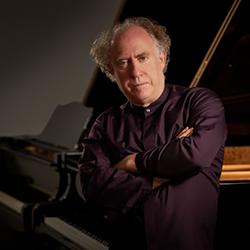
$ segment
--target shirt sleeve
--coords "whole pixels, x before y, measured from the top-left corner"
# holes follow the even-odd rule
[[[87,201],[92,205],[102,208],[120,211],[124,213],[140,209],[146,200],[150,193],[152,188],[152,178],[143,176],[139,174],[135,174],[127,172],[125,170],[113,168],[112,160],[112,152],[109,152],[109,148],[106,144],[104,139],[106,135],[101,125],[97,121],[92,127],[92,129],[87,137],[83,141],[83,152],[80,158],[78,167],[82,186],[82,191]]]
[[[203,89],[198,91],[190,103],[188,110],[189,118],[187,124],[184,124],[184,126],[194,127],[194,133],[189,137],[184,137],[145,151],[138,153],[136,157],[136,164],[138,169],[141,173],[159,177],[172,179],[178,177],[197,174],[203,169],[209,167],[215,158],[219,150],[225,142],[227,131],[223,105],[220,99],[211,91],[207,89]]]

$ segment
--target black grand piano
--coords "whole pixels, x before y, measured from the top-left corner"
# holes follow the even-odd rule
[[[218,94],[225,105],[226,117],[229,131],[221,180],[221,190],[218,211],[218,218],[214,249],[249,249],[248,237],[250,233],[250,206],[248,200],[250,185],[250,79],[249,71],[250,67],[250,4],[248,0],[173,1],[169,0],[163,1],[155,0],[153,4],[138,0],[134,1],[123,1],[121,13],[117,16],[121,20],[129,16],[145,16],[156,20],[168,28],[172,41],[170,66],[166,76],[167,82],[191,87],[200,86],[210,88]],[[110,106],[122,103],[125,99],[118,89],[116,85],[112,83],[97,69],[89,92],[85,96],[84,104],[74,103],[58,107],[53,114],[43,132],[37,136],[0,137],[1,162],[0,169],[0,223],[4,222],[16,230],[31,234],[43,233],[49,235],[68,249],[108,249],[108,241],[105,212],[89,207],[81,193],[77,164],[81,150],[80,140],[88,131],[96,117],[104,110]]]

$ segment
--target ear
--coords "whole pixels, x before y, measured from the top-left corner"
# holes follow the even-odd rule
[[[109,64],[107,65],[109,69],[111,74],[114,76],[114,71],[113,67],[111,63],[107,63]]]
[[[167,55],[165,51],[164,51],[160,53],[159,58],[160,62],[162,66],[162,69],[164,69],[166,61],[166,57]]]

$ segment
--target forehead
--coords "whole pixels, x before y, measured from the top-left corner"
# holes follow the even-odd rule
[[[110,52],[111,58],[116,57],[122,56],[127,57],[125,56],[130,56],[131,53],[149,53],[153,50],[154,52],[154,42],[150,35],[147,32],[147,31],[140,27],[136,26],[132,26],[130,27],[118,32],[118,33],[112,41],[110,48]]]

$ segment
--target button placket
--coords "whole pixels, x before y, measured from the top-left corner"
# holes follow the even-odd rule
[[[152,116],[148,116],[143,122],[143,128],[142,139],[143,145],[145,150],[148,150],[152,148],[157,146],[156,142],[155,138],[156,140],[155,134],[153,120]],[[147,116],[148,113],[145,112]]]

